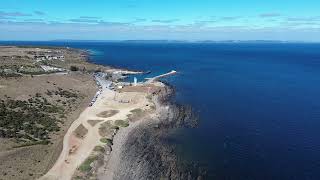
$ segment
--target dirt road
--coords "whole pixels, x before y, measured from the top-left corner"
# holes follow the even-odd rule
[[[128,115],[132,112],[129,111],[136,109],[146,107],[150,103],[146,97],[146,93],[132,92],[117,93],[114,91],[110,90],[104,87],[102,92],[97,99],[93,106],[86,108],[81,114],[77,120],[75,120],[69,129],[64,138],[63,145],[63,149],[58,159],[53,167],[42,177],[39,179],[46,180],[67,180],[71,179],[73,175],[76,170],[85,160],[90,154],[93,150],[95,146],[103,144],[100,141],[99,128],[100,124],[106,121],[111,120],[126,120]],[[77,137],[74,132],[81,124],[87,129],[87,133],[81,138]],[[115,110],[119,112],[110,117],[106,117],[96,116],[100,113],[105,112],[111,110]],[[97,124],[98,125],[93,126],[88,123],[88,120],[103,120]],[[129,101],[129,103],[122,103],[123,98],[124,99]]]

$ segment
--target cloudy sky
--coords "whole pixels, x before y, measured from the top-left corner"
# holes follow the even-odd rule
[[[288,40],[311,41],[320,41],[320,0],[0,0],[0,40],[46,40],[65,39],[88,40],[118,40],[137,39],[144,40],[148,39],[191,40]]]

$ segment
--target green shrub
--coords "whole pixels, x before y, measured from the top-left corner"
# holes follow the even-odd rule
[[[91,164],[92,163],[96,160],[97,160],[97,156],[91,156],[89,157],[80,165],[78,169],[82,172],[87,172],[91,170],[92,169]]]
[[[134,109],[129,112],[139,114],[143,113],[143,110],[139,108],[135,109]]]
[[[101,142],[106,144],[109,145],[113,145],[113,140],[108,138],[101,138],[100,140]]]
[[[39,141],[29,142],[22,144],[14,146],[13,147],[13,148],[17,148],[30,146],[37,145],[45,145],[49,144],[49,141],[47,140],[42,140],[44,141]]]
[[[121,120],[117,120],[113,123],[117,126],[122,127],[128,127],[129,126],[129,122],[127,121]]]
[[[94,149],[94,151],[104,153],[105,151],[104,147],[100,146],[95,146]]]
[[[70,70],[73,71],[78,71],[80,69],[76,66],[70,66]]]

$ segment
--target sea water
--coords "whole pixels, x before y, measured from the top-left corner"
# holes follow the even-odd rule
[[[198,127],[193,129],[179,129],[170,137],[177,146],[177,150],[179,157],[198,164],[207,169],[210,179],[247,180],[279,179],[284,180],[320,179],[320,44],[296,43],[170,43],[84,42],[1,42],[7,44],[24,44],[68,46],[78,48],[88,49],[94,52],[91,57],[92,62],[137,70],[152,71],[152,73],[138,78],[141,82],[144,77],[158,75],[174,69],[178,71],[177,75],[164,79],[175,87],[177,91],[174,100],[178,103],[191,105],[200,117],[200,123]]]

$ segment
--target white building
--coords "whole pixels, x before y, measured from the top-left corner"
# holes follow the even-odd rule
[[[138,78],[134,77],[134,86],[137,86],[137,79]]]

